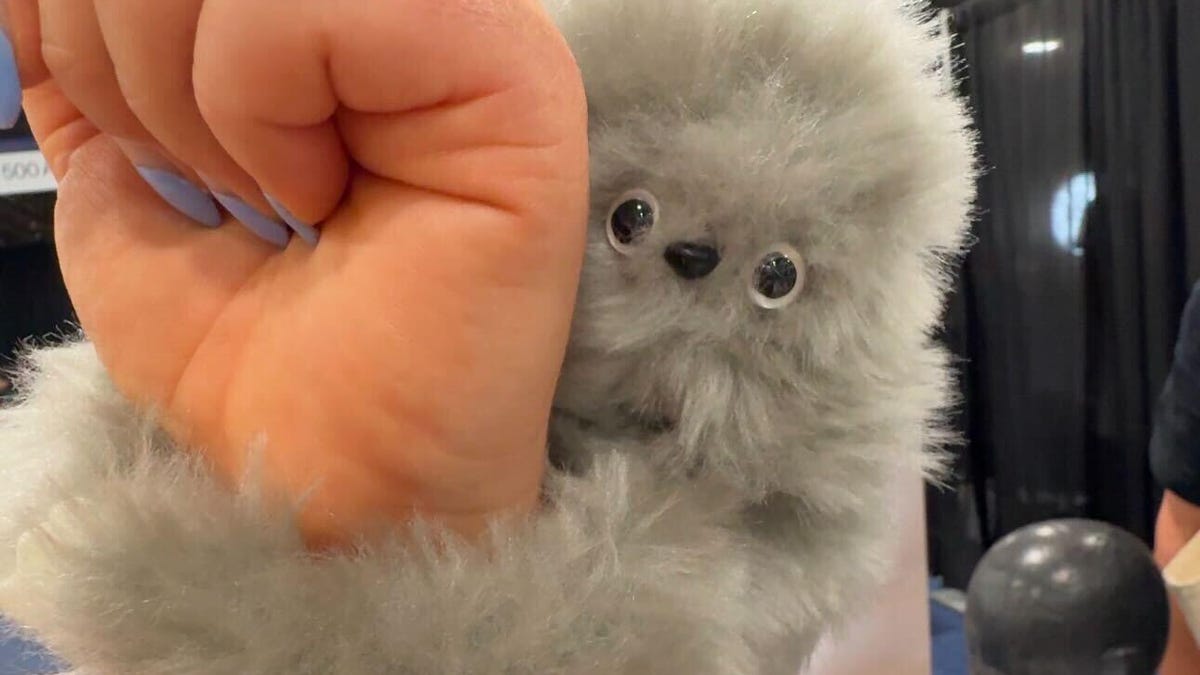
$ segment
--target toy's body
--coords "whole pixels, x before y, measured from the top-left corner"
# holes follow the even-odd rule
[[[944,291],[943,257],[957,252],[971,195],[972,163],[962,110],[930,67],[945,45],[899,0],[556,0],[550,4],[585,73],[592,118],[593,222],[575,329],[556,404],[545,510],[529,522],[498,524],[492,557],[459,544],[415,549],[397,542],[345,559],[308,558],[287,515],[256,500],[252,484],[235,500],[115,393],[87,344],[33,354],[23,403],[0,416],[0,607],[73,664],[95,673],[353,673],[607,675],[618,673],[781,675],[797,671],[822,632],[836,625],[885,566],[890,520],[887,483],[932,469],[946,387],[943,356],[928,344]]]

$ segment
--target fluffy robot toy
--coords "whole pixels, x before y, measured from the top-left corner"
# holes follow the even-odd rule
[[[550,5],[581,66],[590,105],[593,196],[591,235],[574,332],[557,399],[543,509],[526,522],[498,524],[488,548],[402,537],[343,558],[308,556],[288,513],[259,498],[251,481],[233,495],[116,393],[87,341],[31,353],[22,376],[23,399],[0,418],[0,610],[85,674],[313,673],[790,675],[801,669],[821,635],[837,626],[885,573],[892,544],[889,484],[936,469],[948,384],[947,359],[931,342],[953,261],[962,244],[975,169],[965,112],[936,66],[949,48],[924,9],[900,0],[554,0]]]

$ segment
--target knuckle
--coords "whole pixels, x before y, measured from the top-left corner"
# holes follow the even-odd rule
[[[49,73],[65,96],[82,112],[84,116],[107,133],[123,137],[137,137],[145,134],[137,119],[124,103],[107,59],[98,59],[60,42],[44,39],[41,44],[43,60]]]
[[[79,53],[69,45],[64,45],[44,36],[41,43],[41,51],[43,60],[48,70],[57,81],[85,81],[89,75],[99,75],[99,70],[94,63],[89,63],[87,59],[81,58]]]
[[[143,86],[126,78],[119,78],[118,86],[126,104],[133,113],[144,120],[153,120],[170,114],[169,102],[172,98],[173,93],[156,90]]]
[[[220,77],[210,74],[209,69],[197,64],[192,76],[192,94],[201,116],[208,124],[219,124],[223,118],[227,115],[228,93],[223,86]]]

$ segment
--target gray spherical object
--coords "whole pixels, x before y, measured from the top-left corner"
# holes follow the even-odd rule
[[[1005,537],[990,550],[978,566],[969,586],[966,625],[972,675],[1153,675],[1162,661],[1167,638],[1169,615],[1167,593],[1159,571],[1147,547],[1133,535],[1105,523],[1083,520],[1058,520],[1028,526]]]

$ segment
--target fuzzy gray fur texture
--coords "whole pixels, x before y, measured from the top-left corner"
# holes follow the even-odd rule
[[[0,610],[74,666],[96,674],[640,674],[789,675],[801,668],[821,635],[836,628],[888,569],[893,530],[888,485],[909,475],[937,473],[949,388],[948,358],[931,344],[954,258],[961,252],[976,169],[966,115],[936,64],[948,48],[921,5],[903,0],[547,0],[582,68],[591,114],[593,217],[576,321],[556,403],[544,510],[526,522],[497,521],[488,555],[419,523],[416,546],[401,536],[342,557],[313,557],[303,550],[289,506],[264,496],[251,475],[234,495],[220,488],[193,454],[175,447],[150,417],[121,400],[87,341],[30,352],[18,380],[23,398],[0,414]],[[765,253],[789,250],[804,280],[791,305],[768,311],[752,300],[751,280]],[[631,245],[612,246],[608,229],[613,206],[632,190],[652,195],[658,208],[653,226]],[[720,263],[704,278],[684,280],[664,260],[664,249],[676,242],[704,243],[720,253]]]
[[[591,122],[593,217],[577,319],[557,403],[553,448],[558,465],[576,469],[616,447],[625,455],[647,458],[665,478],[685,482],[700,476],[734,490],[745,503],[735,534],[745,539],[751,584],[747,601],[760,615],[749,638],[766,672],[795,673],[821,633],[835,627],[887,572],[894,543],[890,484],[917,473],[936,476],[946,435],[939,416],[951,401],[946,355],[931,344],[974,194],[974,158],[963,107],[947,89],[953,82],[936,67],[948,50],[919,4],[894,0],[746,2],[742,0],[561,2],[560,23],[584,72]],[[765,252],[798,252],[805,282],[792,305],[769,311],[753,301],[748,289]],[[609,215],[633,191],[654,196],[659,218],[635,244],[616,246],[609,241]],[[704,243],[720,251],[720,264],[703,279],[683,279],[665,262],[664,251],[675,242]]]

